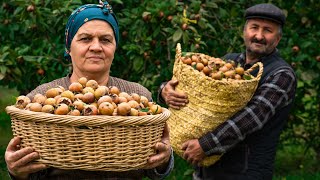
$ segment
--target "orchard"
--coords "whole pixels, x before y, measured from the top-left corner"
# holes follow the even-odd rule
[[[177,43],[181,43],[183,49],[189,52],[202,53],[215,57],[220,57],[231,52],[244,52],[244,46],[242,38],[243,26],[245,22],[243,16],[245,9],[254,4],[269,2],[281,7],[287,16],[287,20],[283,30],[283,36],[278,47],[282,56],[295,70],[298,80],[298,86],[294,106],[290,114],[287,125],[281,136],[281,141],[278,148],[283,149],[288,146],[301,146],[301,162],[309,152],[320,162],[320,50],[319,40],[320,36],[320,4],[313,0],[277,0],[264,1],[260,0],[224,0],[210,1],[190,0],[186,1],[178,0],[159,1],[155,0],[134,0],[130,1],[116,0],[109,0],[117,16],[120,27],[120,41],[111,70],[111,75],[140,83],[149,89],[153,94],[154,101],[156,100],[157,90],[161,83],[172,78],[172,70],[175,57],[175,48]],[[57,0],[53,1],[37,0],[10,0],[2,2],[0,9],[0,86],[17,89],[22,94],[26,94],[38,85],[66,75],[70,72],[71,62],[64,59],[64,31],[67,20],[73,9],[85,3],[97,3],[98,0],[87,1],[83,0]],[[294,163],[294,168],[320,172],[319,164],[309,164],[309,168]],[[188,175],[187,170],[183,170]]]

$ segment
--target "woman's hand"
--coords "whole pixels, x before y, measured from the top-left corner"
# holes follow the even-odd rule
[[[161,95],[164,100],[168,106],[175,109],[179,109],[184,106],[188,103],[188,98],[186,94],[187,93],[175,91],[175,87],[178,85],[178,81],[176,80],[170,80],[161,91]]]
[[[157,153],[157,154],[154,155],[150,157],[149,158],[147,162],[146,169],[148,169],[155,168],[156,166],[158,172],[164,172],[167,168],[171,154],[171,149],[169,137],[169,128],[167,124],[165,124],[165,129],[164,127],[163,135],[161,139],[161,142],[156,143],[155,147],[154,147]]]
[[[11,140],[8,145],[5,154],[5,159],[9,173],[17,179],[27,179],[31,173],[35,173],[36,172],[47,168],[47,165],[31,162],[39,158],[39,154],[32,149],[34,148],[28,147],[20,149],[21,138],[17,137],[16,137],[12,139]]]

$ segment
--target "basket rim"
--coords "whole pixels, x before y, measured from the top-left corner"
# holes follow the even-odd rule
[[[198,74],[202,77],[203,77],[207,80],[214,82],[225,84],[237,82],[238,83],[248,83],[258,81],[260,81],[263,71],[263,64],[260,62],[256,62],[252,67],[245,71],[251,71],[256,68],[259,68],[259,70],[256,76],[253,76],[253,78],[249,80],[245,80],[241,79],[242,80],[229,79],[223,80],[225,81],[220,80],[216,80],[209,77],[203,74],[198,71],[194,71],[194,70],[191,66],[187,65],[182,62],[181,62],[180,58],[182,54],[181,45],[180,43],[177,43],[176,47],[176,51],[175,64],[179,64]],[[206,54],[195,52],[187,52],[185,53],[196,54],[201,54],[206,55]],[[174,73],[173,73],[174,75],[176,74]]]
[[[162,113],[154,115],[138,116],[112,116],[102,115],[82,116],[62,115],[58,115],[41,112],[35,112],[28,110],[20,109],[12,105],[5,108],[6,112],[11,116],[23,121],[28,121],[48,123],[63,125],[78,126],[87,126],[91,127],[104,126],[140,126],[161,124],[167,121],[170,116],[170,111],[166,108],[162,107],[163,111]]]

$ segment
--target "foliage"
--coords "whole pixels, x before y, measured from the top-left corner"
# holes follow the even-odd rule
[[[111,71],[112,75],[140,83],[152,91],[154,99],[160,83],[171,78],[176,43],[181,42],[183,51],[189,51],[205,53],[214,56],[221,56],[229,52],[239,52],[244,51],[242,39],[242,30],[244,22],[243,15],[245,8],[257,3],[269,2],[279,6],[287,13],[287,19],[282,40],[279,45],[280,52],[283,58],[294,67],[298,80],[298,87],[295,102],[288,123],[287,127],[281,137],[281,147],[291,143],[304,145],[303,153],[313,148],[316,152],[318,161],[320,160],[320,76],[320,56],[318,39],[320,39],[320,16],[316,13],[320,11],[320,4],[313,0],[294,0],[290,1],[280,0],[270,0],[266,1],[260,0],[190,0],[186,1],[176,0],[159,1],[153,0],[134,0],[128,1],[110,0],[120,23],[120,43]],[[7,0],[0,8],[0,39],[1,43],[0,50],[0,85],[17,88],[21,94],[25,94],[41,83],[47,82],[69,73],[69,67],[70,63],[63,59],[64,41],[64,30],[67,19],[72,10],[84,3],[96,3],[97,0],[88,1],[82,0],[58,0],[54,1],[34,0]]]

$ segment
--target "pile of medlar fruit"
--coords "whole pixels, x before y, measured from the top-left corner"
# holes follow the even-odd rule
[[[181,60],[184,64],[192,66],[195,69],[201,72],[207,76],[212,78],[213,79],[217,80],[228,79],[243,80],[247,80],[251,79],[252,76],[244,70],[244,68],[240,66],[240,64],[236,65],[235,61],[229,60],[224,60],[220,58],[217,58],[211,57],[207,55],[199,53],[193,53],[195,54],[190,54],[182,56]]]
[[[17,98],[15,106],[20,109],[30,110],[31,111],[48,113],[60,115],[69,115],[78,116],[83,115],[85,116],[92,115],[127,116],[136,116],[153,115],[162,113],[162,107],[154,102],[151,102],[144,96],[134,93],[129,94],[125,92],[121,92],[116,86],[112,86],[108,87],[99,85],[95,80],[88,80],[84,77],[80,77],[78,81],[71,84],[68,90],[66,90],[61,86],[48,89],[45,94],[36,94],[31,101],[28,97],[22,95]]]

